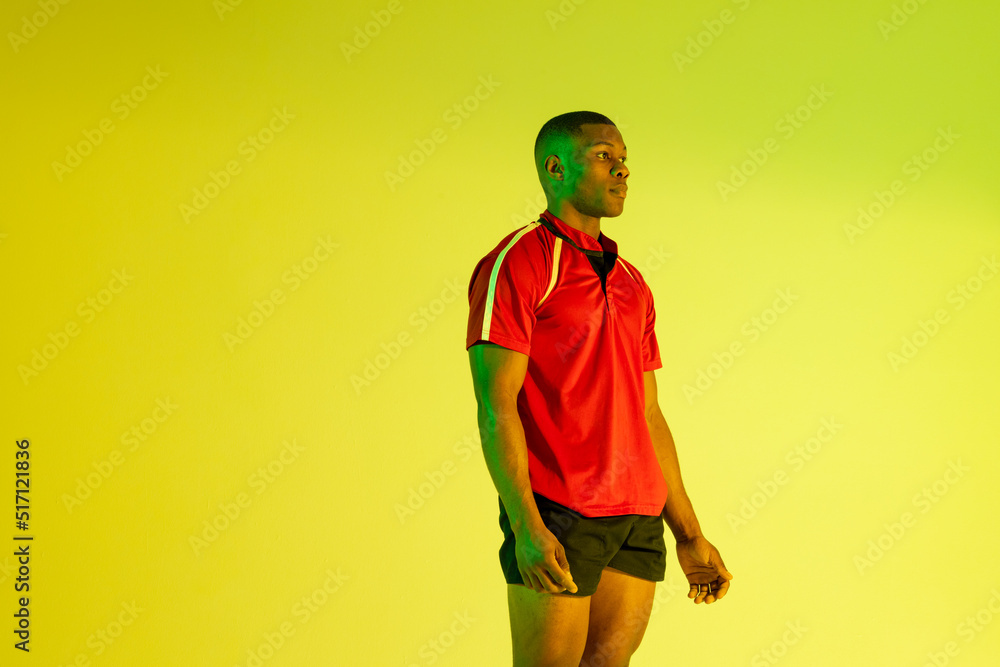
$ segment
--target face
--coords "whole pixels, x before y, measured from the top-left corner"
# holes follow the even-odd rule
[[[622,213],[626,194],[629,171],[625,164],[627,151],[619,131],[614,125],[594,124],[581,125],[582,134],[575,142],[575,152],[572,159],[564,162],[564,177],[562,197],[574,206],[579,213],[593,217],[616,217]]]

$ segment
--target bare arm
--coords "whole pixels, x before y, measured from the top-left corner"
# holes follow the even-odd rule
[[[682,482],[675,445],[670,431],[658,405],[654,372],[648,370],[644,375],[646,419],[656,454],[668,488],[668,495],[662,516],[676,539],[678,560],[690,584],[689,597],[696,603],[713,603],[727,594],[733,576],[727,569],[717,549],[705,539]]]
[[[478,343],[468,349],[474,388],[478,406],[478,420],[481,441],[488,469],[498,493],[508,513],[515,535],[542,524],[530,486],[526,442],[516,403],[527,370],[528,356],[490,343]]]
[[[674,536],[676,541],[682,541],[703,535],[701,529],[683,485],[674,440],[664,417],[658,405],[656,383],[653,371],[646,371],[644,375],[646,419],[658,460],[668,488],[668,497],[663,513],[663,517]]]
[[[557,593],[566,590],[575,593],[578,589],[572,579],[564,548],[543,522],[537,507],[530,484],[526,439],[517,406],[517,397],[523,384],[528,364],[528,356],[490,343],[481,343],[469,348],[470,363],[478,408],[479,429],[486,463],[494,484],[508,515],[515,538],[515,550],[519,572],[525,585],[539,592]]]

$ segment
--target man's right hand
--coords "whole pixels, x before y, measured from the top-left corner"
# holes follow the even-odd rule
[[[560,593],[567,590],[571,593],[576,593],[578,589],[572,578],[564,548],[552,532],[543,525],[525,530],[516,535],[515,555],[522,579],[527,587],[538,592],[551,593]]]

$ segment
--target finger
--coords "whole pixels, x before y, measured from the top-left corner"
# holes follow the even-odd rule
[[[710,584],[710,591],[706,599],[706,603],[711,603],[719,600],[725,593],[725,588],[728,588],[728,580],[720,579]]]
[[[576,593],[577,589],[576,584],[573,580],[573,576],[569,570],[569,566],[568,562],[564,568],[557,567],[553,573],[552,571],[553,578],[563,586],[567,590],[571,593]]]
[[[521,573],[522,579],[526,587],[534,591],[539,591],[541,588],[540,584],[537,579],[530,570],[523,570]]]
[[[542,587],[542,592],[551,593],[558,593],[565,589],[553,580],[545,569],[540,569],[536,574]]]
[[[556,559],[556,564],[554,568],[550,568],[550,572],[553,576],[554,580],[559,583],[566,589],[575,594],[578,589],[572,577],[568,561],[563,550],[561,548],[557,550]]]
[[[733,578],[733,575],[729,572],[720,556],[716,553],[716,570],[719,575],[720,576],[728,580]]]
[[[541,593],[547,592],[545,582],[538,572],[533,568],[527,572],[532,582],[531,586],[532,590]]]
[[[565,567],[554,573],[550,573],[553,577],[555,583],[560,588],[560,592],[567,591],[573,593],[577,592],[577,587],[569,571],[568,567]]]
[[[576,593],[578,589],[569,572],[560,569],[556,569],[550,572],[550,573],[555,584],[560,587],[560,592],[563,590],[569,590],[569,592]]]

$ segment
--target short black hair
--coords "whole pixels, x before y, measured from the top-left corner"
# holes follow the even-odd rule
[[[581,124],[602,124],[615,126],[614,122],[604,115],[590,111],[576,111],[562,114],[552,118],[543,125],[536,138],[534,149],[534,156],[536,163],[539,158],[538,151],[556,136],[564,136],[576,139],[582,135]]]

